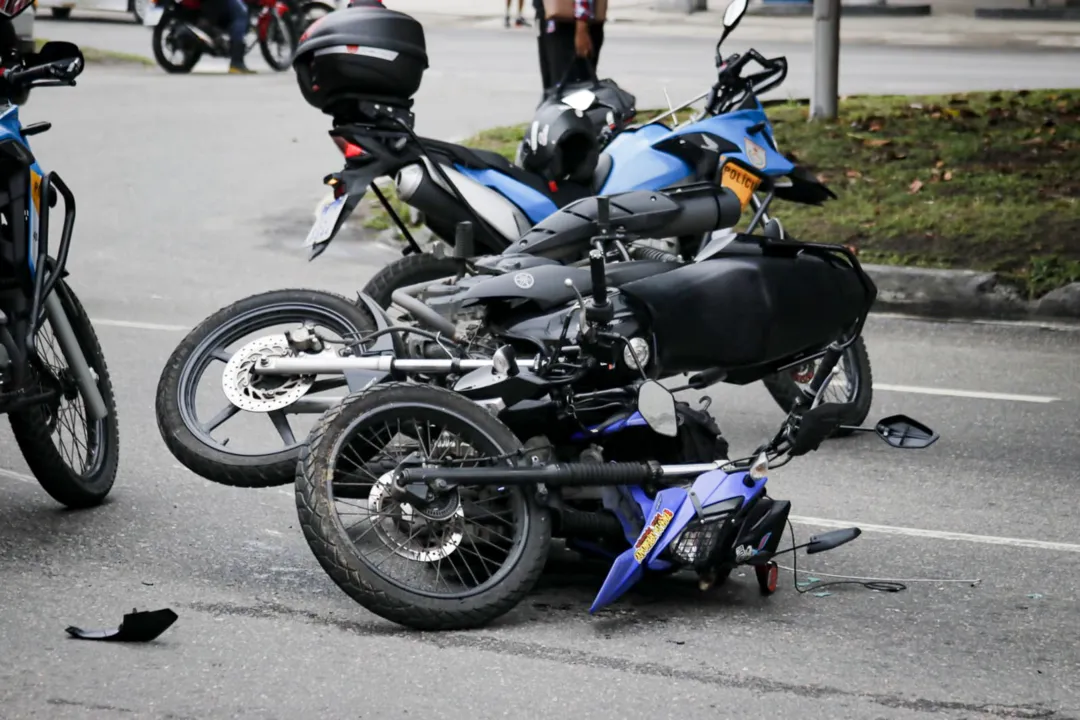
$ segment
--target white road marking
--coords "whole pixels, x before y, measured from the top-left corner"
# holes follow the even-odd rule
[[[20,473],[4,469],[0,469],[0,476],[24,483],[37,485],[38,481],[34,477]]]
[[[90,322],[94,325],[156,331],[180,332],[189,330],[190,328],[186,326],[145,322],[120,320],[99,318],[92,318]]]
[[[964,533],[861,523],[853,521],[845,521],[799,516],[789,516],[793,522],[829,528],[838,528],[857,527],[866,532],[874,532],[902,536],[919,537],[951,541],[967,542],[990,545],[998,545],[1064,552],[1080,553],[1080,544],[970,534]]]
[[[874,383],[873,389],[882,391],[970,398],[1035,403],[1051,403],[1061,401],[1058,397],[1030,395],[950,389],[884,384]]]
[[[1080,323],[1069,322],[1064,320],[1059,322],[1044,320],[1004,320],[957,318],[939,318],[905,314],[901,313],[872,313],[871,318],[877,320],[895,320],[936,324],[950,324],[1013,327],[1017,328],[1049,330],[1065,332],[1080,332]]]

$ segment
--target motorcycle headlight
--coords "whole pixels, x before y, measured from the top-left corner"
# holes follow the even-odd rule
[[[718,503],[711,504],[700,509],[698,518],[690,522],[673,541],[669,547],[673,559],[682,564],[704,566],[708,565],[728,527],[730,519],[742,505],[743,497],[733,497]]]
[[[623,362],[631,369],[645,369],[650,359],[650,350],[648,341],[640,337],[632,337],[624,347],[623,354]]]

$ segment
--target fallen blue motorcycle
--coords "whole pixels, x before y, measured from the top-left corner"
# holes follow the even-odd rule
[[[705,589],[725,579],[737,566],[752,566],[763,594],[775,592],[781,540],[791,505],[767,494],[768,471],[817,448],[841,426],[848,407],[822,400],[841,355],[859,336],[877,289],[847,248],[745,236],[760,252],[687,264],[605,263],[601,250],[591,252],[589,268],[546,266],[490,279],[471,288],[465,302],[484,306],[503,345],[486,357],[475,357],[449,339],[431,334],[428,340],[444,358],[402,353],[399,335],[418,332],[379,315],[379,330],[342,347],[302,351],[308,338],[294,333],[289,357],[266,357],[252,371],[265,379],[343,373],[353,393],[324,414],[302,448],[294,483],[301,526],[315,557],[336,584],[365,608],[400,625],[431,631],[480,627],[513,608],[534,586],[544,566],[551,537],[563,538],[575,550],[613,560],[591,608],[595,611],[617,600],[648,572],[694,571]],[[746,458],[734,460],[709,408],[675,400],[674,393],[705,389],[718,382],[752,382],[791,363],[819,359],[815,374],[774,437]],[[740,210],[732,191],[706,186],[645,195],[656,212],[624,217],[624,223],[655,231],[695,218],[695,228],[731,226]],[[857,431],[875,432],[894,448],[923,448],[938,440],[933,430],[899,414]],[[807,552],[830,550],[859,536],[855,527],[811,539]],[[657,381],[689,374],[686,384],[668,389]],[[605,224],[583,219],[568,235]],[[595,200],[601,218],[611,212],[606,199]]]

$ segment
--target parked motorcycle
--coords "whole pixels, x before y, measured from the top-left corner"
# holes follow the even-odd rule
[[[370,310],[333,294],[304,290],[285,290],[248,297],[220,310],[195,327],[173,352],[159,380],[156,408],[160,432],[173,455],[190,470],[214,482],[243,487],[262,487],[290,483],[302,436],[292,427],[298,416],[319,412],[341,399],[329,393],[345,384],[341,375],[311,383],[294,379],[273,387],[265,377],[257,381],[249,374],[257,352],[264,357],[291,352],[283,330],[271,333],[272,328],[307,323],[341,340],[375,330]],[[487,193],[504,197],[467,179],[462,171],[431,161],[430,157],[487,157],[481,152],[415,136],[409,100],[390,105],[384,98],[414,95],[426,64],[422,27],[406,15],[382,9],[348,8],[323,19],[307,39],[296,61],[298,83],[308,101],[336,119],[331,134],[346,155],[346,169],[325,178],[335,195],[340,215],[321,215],[307,239],[316,255],[324,250],[367,188],[386,201],[372,181],[394,167],[422,164],[459,196],[460,219],[480,215]],[[844,350],[845,383],[838,393],[851,414],[847,424],[859,425],[868,414],[872,391],[869,360],[861,338]],[[766,387],[786,412],[804,392],[814,360],[763,377]],[[252,414],[266,414],[280,438],[272,448],[260,442],[257,450],[241,450],[235,433],[217,430],[229,421],[232,429]],[[391,69],[381,67],[373,54],[331,53],[351,26],[357,41],[389,43],[385,58],[395,57]],[[772,181],[770,196],[802,188],[800,198],[821,185],[773,152],[764,157],[792,175],[791,186]],[[200,382],[219,371],[219,362],[225,365],[215,383],[223,388],[227,401],[208,416],[197,410]],[[686,166],[685,160],[644,147],[626,157],[643,164],[663,162]],[[589,251],[589,233],[550,246],[553,256],[563,261],[568,248],[579,255]],[[769,125],[761,108],[733,114],[741,131],[752,130],[751,124]],[[369,94],[361,97],[349,92],[357,77],[369,78]],[[534,239],[559,228],[521,222]],[[527,244],[526,253],[538,258],[547,253],[540,243]],[[659,124],[641,129],[642,136],[670,131]],[[712,169],[704,177],[710,187],[725,187],[713,181],[719,169]],[[511,175],[524,172],[492,153]],[[701,131],[701,142],[718,146],[717,136]],[[745,186],[726,190],[745,204]],[[750,172],[738,158],[729,158],[739,172]],[[686,237],[711,237],[712,226]],[[481,355],[493,349],[481,343],[473,350]],[[249,348],[249,342],[261,343],[272,334],[274,342]],[[365,137],[363,149],[353,141],[360,132]],[[543,222],[560,223],[559,212]],[[683,139],[675,136],[667,145],[678,146]],[[438,275],[424,280],[436,280],[447,273],[445,265]],[[779,225],[772,222],[766,230],[773,234]],[[609,250],[622,244],[615,236]],[[773,72],[783,72],[781,63],[775,64]],[[389,305],[380,298],[374,307]],[[705,122],[723,123],[719,116]],[[623,133],[611,145],[630,135]]]
[[[16,440],[29,468],[48,495],[70,508],[87,508],[101,503],[113,487],[119,460],[119,433],[114,395],[103,352],[89,317],[65,278],[75,219],[74,195],[57,173],[43,171],[29,145],[27,138],[50,130],[51,122],[22,126],[17,103],[24,102],[32,88],[74,86],[85,65],[79,46],[65,42],[46,42],[36,54],[27,55],[19,66],[0,70],[0,88],[6,105],[0,113],[0,173],[4,179],[0,210],[2,217],[0,265],[0,413],[7,414]],[[64,213],[58,244],[51,245],[52,210],[62,198]],[[15,15],[31,3],[8,3],[3,12]]]
[[[144,24],[153,28],[152,45],[155,59],[160,67],[169,73],[190,73],[204,54],[214,57],[230,57],[230,46],[227,11],[218,3],[206,3],[202,0],[150,0]],[[245,55],[257,44],[266,62],[273,70],[284,71],[290,66],[296,47],[298,32],[294,25],[297,16],[293,0],[245,0],[250,16],[250,27],[245,39]]]
[[[324,414],[302,451],[296,474],[296,500],[304,535],[319,563],[339,587],[368,610],[398,624],[425,631],[479,628],[510,610],[532,589],[544,566],[551,537],[563,537],[577,550],[614,560],[590,611],[616,601],[649,571],[694,570],[706,590],[743,565],[753,567],[762,594],[777,590],[779,546],[792,505],[766,494],[768,470],[816,449],[843,421],[844,405],[820,402],[844,349],[858,338],[877,290],[847,248],[758,238],[760,254],[630,272],[642,263],[605,264],[602,251],[593,250],[588,268],[544,266],[483,282],[469,291],[469,300],[485,306],[503,344],[490,358],[471,359],[467,348],[439,337],[429,341],[450,357],[424,360],[354,344],[351,352],[303,351],[258,362],[255,374],[279,377],[350,371],[371,374],[349,382],[353,394]],[[733,461],[709,411],[680,403],[657,380],[694,372],[682,390],[756,379],[809,355],[821,358],[807,395],[800,397],[775,437],[746,458]],[[657,197],[660,211],[624,218],[648,236],[673,223],[692,229],[730,225],[724,218],[739,203],[708,186]],[[892,416],[869,428],[895,447],[927,447],[938,438],[930,429],[905,416]],[[826,551],[857,538],[860,530],[851,528],[810,539],[808,553]],[[583,220],[566,235],[597,228],[598,222]]]

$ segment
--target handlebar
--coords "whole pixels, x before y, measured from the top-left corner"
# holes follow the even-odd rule
[[[786,77],[788,70],[788,64],[785,57],[767,58],[751,47],[745,55],[734,54],[723,60],[718,59],[718,79],[711,89],[706,102],[706,108],[715,114],[720,114],[726,110],[722,106],[728,104],[735,93],[744,89],[760,94],[768,91],[782,83]],[[750,61],[754,61],[766,69],[746,77],[741,77],[741,72]]]
[[[12,86],[27,86],[37,81],[44,80],[57,80],[64,84],[73,84],[81,68],[74,67],[81,64],[81,59],[75,58],[56,61],[28,68],[4,69],[0,75],[0,80]]]
[[[598,307],[605,305],[607,302],[607,295],[605,261],[604,254],[599,250],[595,249],[590,251],[589,258],[592,286],[592,297],[594,305]]]

